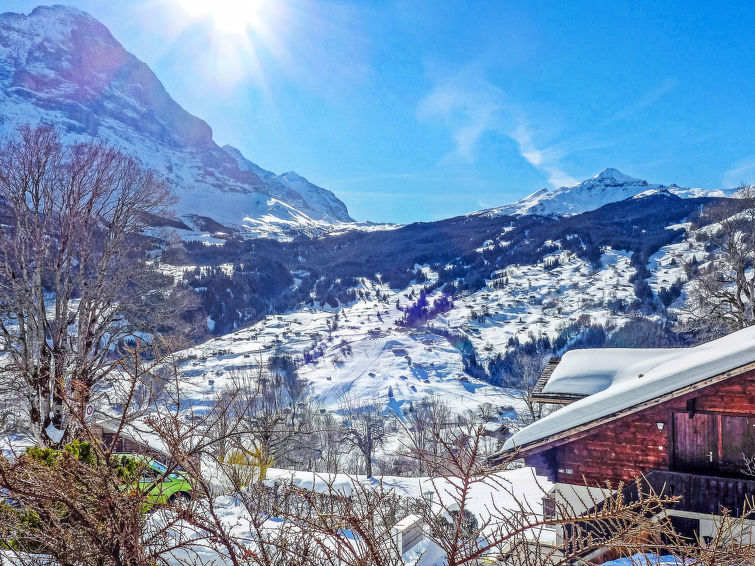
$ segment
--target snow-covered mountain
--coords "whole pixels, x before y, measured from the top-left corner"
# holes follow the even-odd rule
[[[674,185],[650,184],[646,181],[629,176],[613,168],[607,168],[592,178],[575,185],[551,190],[543,188],[514,203],[480,212],[487,214],[512,214],[516,215],[533,214],[548,216],[572,215],[597,209],[606,204],[638,196],[661,192],[666,192],[684,198],[692,198],[708,196],[721,197],[732,195],[735,190],[685,188]]]
[[[83,11],[63,6],[41,6],[28,15],[9,13],[0,14],[0,135],[11,133],[19,124],[47,122],[59,126],[68,140],[96,138],[107,140],[136,156],[146,164],[166,174],[179,198],[176,213],[195,233],[237,231],[250,236],[266,236],[285,239],[297,233],[320,234],[356,229],[372,231],[396,227],[385,225],[357,225],[350,219],[346,206],[331,192],[315,185],[291,170],[277,175],[248,160],[236,147],[216,145],[209,125],[177,105],[147,65],[125,50],[104,25]],[[544,188],[514,203],[473,214],[572,215],[596,209],[608,203],[663,190],[681,197],[726,196],[734,191],[691,189],[650,183],[607,168],[593,178],[573,186],[549,190]]]
[[[123,48],[103,24],[84,12],[65,6],[38,7],[28,15],[9,13],[0,14],[0,134],[9,134],[20,124],[47,122],[59,126],[67,140],[94,138],[108,140],[168,176],[179,199],[176,212],[191,228],[214,231],[227,227],[254,235],[280,236],[301,231],[316,232],[351,221],[346,206],[331,192],[315,185],[293,172],[276,175],[249,161],[235,148],[217,146],[208,123],[190,114],[174,101],[148,66]]]

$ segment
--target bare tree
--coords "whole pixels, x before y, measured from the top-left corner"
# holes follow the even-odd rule
[[[689,311],[695,319],[708,325],[716,322],[735,330],[755,324],[755,255],[755,186],[742,186],[738,192],[737,197],[709,207],[704,218],[711,224],[702,228],[700,237],[704,237],[711,251],[708,262],[701,266],[699,275],[691,285]]]
[[[443,437],[445,431],[457,425],[454,421],[454,416],[449,406],[439,397],[428,397],[412,405],[412,411],[407,412],[405,424],[407,432],[411,439],[411,448],[419,450],[429,458],[438,457],[440,453],[440,446],[438,440]],[[426,459],[414,459],[420,475],[428,473]]]
[[[296,559],[295,563],[329,566],[353,565],[376,566],[399,566],[404,564],[390,529],[398,520],[399,501],[396,495],[381,484],[376,485],[369,481],[365,483],[352,478],[343,485],[339,485],[334,475],[318,476],[326,483],[323,490],[286,489],[287,498],[296,498],[296,503],[292,505],[284,499],[277,510],[300,528],[297,544],[285,543],[288,555]]]
[[[343,398],[339,408],[345,420],[344,427],[344,441],[350,444],[359,451],[363,458],[364,466],[364,472],[368,477],[372,476],[374,459],[376,450],[382,446],[387,436],[384,418],[381,407],[377,402],[360,404],[355,398],[347,396]]]
[[[20,564],[46,564],[52,558],[55,563],[137,566],[182,562],[176,556],[193,557],[188,563],[201,563],[196,554],[196,547],[216,545],[218,531],[213,525],[211,512],[197,497],[178,506],[161,506],[149,501],[149,491],[181,467],[194,479],[195,495],[209,492],[206,482],[197,481],[199,454],[219,438],[216,433],[219,409],[215,410],[201,423],[186,423],[179,409],[181,399],[170,392],[176,390],[168,385],[153,391],[155,380],[176,379],[177,373],[164,373],[169,357],[152,348],[146,361],[138,348],[131,351],[133,363],[128,364],[126,358],[120,360],[121,378],[114,393],[123,404],[123,412],[117,421],[116,432],[109,443],[104,443],[74,409],[71,417],[80,419],[77,431],[80,437],[59,450],[35,447],[9,458],[0,455],[0,486],[12,494],[15,507],[0,508],[0,537]],[[147,462],[134,457],[113,454],[115,447],[127,429],[137,436],[143,432],[163,445],[171,458],[161,477],[153,477],[146,483],[141,480]],[[171,400],[177,400],[179,404],[168,408]]]
[[[336,416],[329,412],[322,414],[314,414],[313,428],[316,434],[319,453],[319,465],[311,468],[320,471],[325,471],[335,473],[341,471],[342,463],[344,456],[350,448],[342,443],[342,427]]]
[[[60,445],[68,437],[69,423],[65,409],[66,399],[74,394],[82,404],[87,402],[93,389],[114,367],[109,353],[134,329],[128,316],[129,306],[138,303],[135,299],[158,293],[151,285],[146,261],[147,239],[140,237],[148,216],[160,213],[170,200],[166,183],[154,172],[116,150],[99,143],[79,143],[65,147],[56,131],[51,127],[20,127],[16,136],[0,148],[0,201],[3,217],[0,227],[0,345],[9,355],[2,373],[24,391],[34,438],[42,446]]]
[[[545,408],[543,404],[533,400],[533,393],[535,386],[547,363],[548,357],[546,353],[537,352],[531,353],[524,351],[517,351],[512,354],[513,362],[515,366],[517,375],[521,375],[521,380],[517,382],[514,387],[520,395],[524,403],[524,411],[520,411],[518,414],[519,419],[526,425],[542,418]]]
[[[279,466],[291,464],[297,457],[306,460],[309,449],[316,450],[316,446],[310,446],[314,436],[312,408],[309,402],[307,383],[299,377],[293,361],[288,356],[272,356],[265,365],[260,358],[257,371],[238,374],[233,377],[231,386],[222,395],[232,398],[231,413],[235,418],[243,418],[248,431],[253,431],[254,443]]]
[[[232,500],[217,485],[221,475],[232,470],[218,465],[219,446],[236,446],[245,438],[258,432],[249,429],[241,403],[255,401],[237,389],[218,397],[215,402],[198,413],[182,393],[180,374],[172,356],[151,344],[148,353],[135,348],[120,360],[121,378],[112,385],[111,401],[122,406],[113,437],[104,443],[81,418],[77,432],[79,438],[57,450],[35,448],[10,458],[0,454],[0,488],[7,489],[17,507],[0,504],[0,547],[14,554],[14,563],[34,565],[51,563],[144,566],[159,564],[227,564],[264,566],[304,564],[300,558],[312,543],[301,528],[286,524],[271,530],[266,523],[276,508],[271,491],[259,481],[252,484],[233,482]],[[141,440],[143,446],[160,447],[168,467],[145,487],[139,480],[141,468],[133,457],[113,453],[128,430],[128,438]],[[161,505],[149,502],[150,489],[177,471],[192,483],[191,498]],[[251,531],[244,537],[228,513],[229,501],[243,504]],[[291,501],[299,491],[288,485],[281,501]],[[131,463],[131,469],[124,470],[124,461]]]

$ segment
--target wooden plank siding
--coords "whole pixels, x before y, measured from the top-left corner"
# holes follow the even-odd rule
[[[744,373],[606,423],[571,437],[524,452],[525,461],[554,481],[575,484],[587,482],[591,485],[634,481],[639,475],[654,470],[674,470],[674,419],[689,416],[688,401],[693,402],[694,413],[715,413],[714,422],[722,422],[718,415],[755,416],[755,369]],[[721,450],[715,452],[716,463],[721,459]],[[685,466],[686,462],[682,459],[675,467]],[[657,422],[664,423],[663,430],[658,429]],[[730,474],[732,470],[719,470]],[[679,417],[673,415],[687,412]],[[716,428],[717,436],[721,428]]]

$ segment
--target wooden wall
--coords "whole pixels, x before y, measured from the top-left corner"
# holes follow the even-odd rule
[[[695,410],[699,412],[712,412],[739,415],[755,415],[755,370],[727,380],[600,426],[563,444],[543,447],[536,452],[525,456],[526,463],[536,467],[540,473],[546,472],[551,479],[562,483],[583,484],[586,480],[590,485],[604,484],[607,479],[615,485],[618,481],[631,482],[640,474],[655,469],[670,470],[673,464],[673,412],[686,410],[688,400],[695,399]],[[658,429],[657,422],[664,422],[663,430]]]

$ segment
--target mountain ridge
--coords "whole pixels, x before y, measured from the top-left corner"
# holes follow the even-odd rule
[[[534,214],[546,216],[562,216],[573,215],[597,209],[606,204],[636,197],[643,193],[664,191],[682,198],[715,197],[732,196],[737,189],[708,189],[679,187],[675,184],[667,185],[649,183],[645,180],[629,176],[614,168],[608,167],[593,177],[576,184],[552,189],[543,188],[513,203],[475,212],[474,215],[485,214],[516,215]]]
[[[8,13],[0,14],[0,105],[3,109],[0,125],[0,133],[11,134],[17,126],[28,123],[52,123],[62,130],[65,140],[100,139],[114,144],[167,176],[179,198],[177,213],[190,225],[193,215],[201,215],[246,234],[277,237],[303,232],[314,233],[342,223],[353,222],[346,207],[333,193],[311,183],[301,176],[277,175],[252,163],[237,150],[231,151],[216,144],[209,124],[183,109],[170,95],[150,67],[125,49],[103,24],[87,13],[71,7],[57,5],[36,7],[29,15]]]

